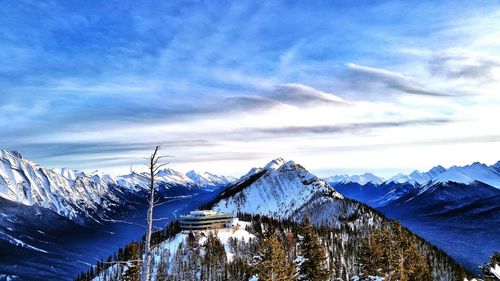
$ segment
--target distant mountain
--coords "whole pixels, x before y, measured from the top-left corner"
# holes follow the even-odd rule
[[[229,268],[254,266],[258,239],[269,233],[279,233],[281,240],[288,245],[292,259],[299,265],[300,258],[296,250],[301,240],[300,231],[304,227],[299,224],[308,216],[318,228],[318,234],[323,235],[322,241],[327,247],[327,255],[335,274],[331,280],[355,280],[360,272],[359,258],[362,254],[361,246],[365,238],[383,225],[395,225],[380,213],[364,204],[346,198],[324,180],[317,177],[295,162],[277,158],[261,168],[252,168],[249,172],[223,191],[209,203],[201,208],[232,213],[245,221],[238,227],[216,231],[216,236],[222,244],[218,248],[222,256],[217,259],[229,263],[237,259],[238,265],[217,265],[218,270]],[[177,229],[178,235],[170,230],[161,232],[166,240],[153,249],[155,264],[152,272],[159,272],[159,264],[164,262],[168,272],[183,280],[198,280],[206,266],[198,261],[200,256],[194,248],[199,243],[201,247],[211,239],[208,233],[196,233],[189,242],[189,235]],[[419,251],[427,260],[435,281],[459,280],[462,273],[462,268],[444,253],[405,229],[401,235],[415,242]],[[95,280],[102,280],[103,275],[116,276],[127,274],[127,267],[108,267],[104,274]],[[231,270],[216,276],[230,276],[240,270]],[[250,280],[253,273],[248,276],[228,280]],[[190,267],[183,266],[185,260],[192,262]],[[243,239],[252,245],[241,245]],[[117,280],[112,277],[106,280]]]
[[[385,183],[386,184],[394,183],[399,184],[407,183],[413,185],[425,185],[431,183],[442,183],[451,182],[469,184],[475,181],[484,183],[497,188],[500,188],[500,160],[495,164],[490,166],[477,162],[464,166],[453,166],[447,169],[439,165],[434,167],[426,172],[421,172],[416,170],[409,174],[398,174],[385,180],[370,173],[366,173],[362,175],[335,175],[324,179],[328,182],[333,184],[344,183],[356,183],[363,185],[370,183],[378,185]]]
[[[96,213],[103,208],[107,208],[117,203],[117,197],[108,192],[107,184],[97,181],[91,176],[79,172],[66,170],[59,171],[69,177],[67,178],[54,170],[44,169],[37,164],[24,158],[19,153],[0,150],[0,197],[29,206],[40,206],[51,210],[61,215],[74,220],[79,220],[83,217],[92,217],[91,213]]]
[[[188,172],[187,171],[186,176],[193,181],[196,185],[200,186],[209,187],[213,187],[226,186],[236,181],[236,178],[233,177],[223,176],[216,175],[208,172],[199,172],[192,170]]]
[[[375,176],[374,174],[370,173],[364,173],[366,174],[358,175],[349,175],[345,174],[341,175],[337,175],[327,178],[324,180],[330,183],[357,183],[363,185],[370,183],[376,184],[380,184],[385,181],[384,180],[383,178]]]
[[[363,184],[353,181],[330,182],[334,187],[346,197],[358,200],[378,209],[389,217],[400,220],[408,227],[445,250],[464,264],[472,271],[477,271],[477,265],[487,261],[488,256],[495,250],[500,249],[500,239],[497,234],[500,230],[500,165],[500,161],[490,166],[477,162],[462,167],[456,166],[446,169],[441,166],[437,166],[426,172],[422,173],[415,171],[407,175],[399,174],[379,184],[369,183]]]
[[[90,173],[69,169],[47,169],[40,166],[36,163],[26,159],[18,152],[0,150],[0,197],[29,206],[38,206],[46,208],[79,223],[89,220],[98,220],[107,213],[128,204],[127,200],[140,200],[147,191],[148,183],[145,179],[134,173],[116,177],[96,171]],[[206,173],[200,174],[190,173],[186,175],[172,169],[165,169],[158,172],[157,180],[159,196],[174,196],[201,189],[227,186],[232,179]]]

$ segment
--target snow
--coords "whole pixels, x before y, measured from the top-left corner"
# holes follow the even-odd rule
[[[379,184],[380,184],[385,180],[371,173],[365,173],[361,175],[349,175],[345,174],[341,175],[335,175],[328,178],[325,178],[326,181],[332,183],[357,183],[361,185],[364,185],[368,183]]]
[[[237,213],[238,211],[284,218],[290,217],[295,210],[306,202],[317,192],[331,192],[339,198],[343,197],[325,182],[314,176],[293,162],[294,161],[285,162],[281,160],[274,160],[263,168],[268,171],[255,182],[250,187],[246,188],[237,195],[217,203],[214,209],[218,211]]]
[[[277,169],[279,168],[287,162],[282,158],[277,158],[273,160],[266,165],[265,165],[264,169]]]
[[[216,175],[212,174],[208,172],[199,172],[192,170],[188,172],[187,171],[186,176],[189,178],[195,183],[199,185],[206,186],[219,186],[228,185],[236,180],[235,178]]]
[[[498,162],[490,166],[477,162],[470,165],[462,166],[454,166],[447,169],[439,165],[434,167],[426,172],[419,172],[418,169],[407,175],[400,173],[392,177],[385,181],[381,178],[377,177],[369,172],[362,175],[337,175],[324,179],[329,182],[334,183],[347,183],[351,182],[358,183],[362,185],[370,182],[374,184],[391,183],[397,183],[399,184],[408,183],[415,186],[421,186],[430,184],[452,182],[467,184],[470,184],[475,181],[481,182],[500,189],[500,160]]]
[[[20,280],[17,275],[12,275],[0,274],[0,280],[11,281]]]
[[[495,266],[491,268],[490,267],[490,272],[495,275],[499,280],[500,278],[500,265],[496,264],[495,265]]]
[[[469,184],[474,181],[478,181],[500,189],[500,174],[496,172],[493,168],[478,162],[473,163],[473,164],[461,167],[454,166],[450,168],[437,177],[432,181],[438,182],[442,182],[451,181],[459,183]]]
[[[219,239],[221,243],[225,248],[228,261],[232,261],[234,255],[229,241],[231,238],[236,239],[240,241],[249,242],[250,240],[255,238],[255,236],[247,231],[246,230],[246,226],[250,224],[249,222],[241,221],[237,219],[234,219],[232,225],[234,226],[230,228],[223,228],[214,230],[200,231],[196,233],[201,234],[205,234],[198,241],[200,245],[203,245],[206,240],[206,235],[210,232],[214,233]],[[177,234],[172,238],[163,242],[154,248],[153,251],[158,254],[154,258],[158,260],[160,259],[159,253],[167,251],[172,254],[170,256],[172,259],[180,245],[185,242],[188,236],[188,232],[183,231],[183,232]]]
[[[119,186],[118,191],[137,192],[148,188],[148,182],[136,174],[132,174],[115,177],[98,171],[87,173],[77,170],[65,168],[59,169],[46,169],[33,162],[23,158],[19,152],[0,150],[0,197],[29,206],[34,205],[50,209],[61,215],[77,221],[84,217],[91,217],[92,213],[103,208],[107,208],[118,203],[120,199],[110,190],[110,186]],[[172,169],[165,169],[159,172],[158,181],[163,183],[167,186],[185,186],[189,188],[205,188],[203,184],[195,182],[186,175]],[[223,179],[227,178],[205,173],[210,176],[214,183],[216,178]]]
[[[0,239],[3,239],[14,245],[19,246],[33,250],[44,253],[48,253],[48,252],[42,249],[35,247],[24,242],[9,235],[5,233],[0,231]]]

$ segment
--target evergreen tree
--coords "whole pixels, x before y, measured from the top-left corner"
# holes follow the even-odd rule
[[[166,262],[164,255],[162,255],[162,256],[159,263],[156,275],[156,280],[159,281],[166,281],[168,277]]]
[[[262,281],[283,281],[294,280],[295,267],[292,263],[288,262],[283,248],[275,234],[263,239],[259,242],[258,253],[260,258],[256,266],[258,278]]]
[[[417,242],[416,237],[405,231],[399,223],[395,222],[391,222],[390,226],[385,224],[379,229],[373,231],[369,237],[365,239],[363,244],[360,248],[360,265],[365,276],[385,274],[387,278],[392,280],[396,279],[400,281],[409,281],[432,280],[432,276],[430,268],[424,255],[417,250]]]
[[[300,252],[304,259],[304,260],[300,266],[299,275],[299,280],[320,281],[328,280],[333,275],[329,268],[325,248],[321,243],[319,237],[315,231],[310,219],[306,218],[303,226],[302,233],[303,238],[300,244]]]
[[[136,243],[131,243],[126,245],[123,255],[125,261],[129,261],[128,263],[128,267],[126,271],[123,276],[123,280],[126,281],[138,281],[140,277],[140,267],[138,262],[137,262],[140,258],[140,248],[138,244]]]
[[[202,263],[202,280],[212,281],[213,280],[219,280],[222,275],[224,271],[224,267],[227,261],[226,253],[224,247],[221,243],[219,239],[213,232],[209,232],[207,239],[203,247],[205,252]]]

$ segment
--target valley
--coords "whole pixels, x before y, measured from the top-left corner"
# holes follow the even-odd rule
[[[126,243],[140,239],[144,235],[145,227],[145,207],[128,212],[122,217],[118,217],[112,221],[105,221],[101,223],[81,226],[51,212],[38,210],[41,214],[37,221],[31,221],[27,223],[20,223],[17,229],[10,234],[19,238],[37,249],[32,249],[13,244],[0,238],[0,272],[7,275],[18,276],[12,280],[71,280],[81,272],[87,270],[89,266],[101,259],[105,260],[110,255],[114,253],[119,247],[123,247]],[[202,192],[200,193],[174,198],[165,198],[162,205],[155,208],[155,216],[167,219],[166,220],[155,222],[155,227],[162,228],[181,214],[186,213],[213,199],[215,192]],[[15,219],[28,221],[31,214],[28,208],[17,205],[11,206],[16,208],[16,212],[22,212]],[[0,220],[0,227],[2,234],[9,233],[1,217]],[[5,204],[0,204],[3,214],[7,213]]]

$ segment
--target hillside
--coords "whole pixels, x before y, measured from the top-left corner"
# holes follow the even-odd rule
[[[499,202],[500,190],[497,184],[500,180],[500,175],[498,169],[499,163],[489,166],[477,162],[463,167],[455,166],[448,169],[437,166],[424,173],[415,171],[408,175],[401,175],[393,177],[379,184],[372,182],[364,184],[355,181],[357,177],[348,177],[351,181],[347,180],[330,183],[345,196],[365,203],[377,209],[389,217],[400,221],[408,228],[444,250],[459,262],[466,266],[468,270],[479,273],[478,266],[486,262],[491,254],[500,248],[500,239],[497,233],[500,232],[500,200]]]
[[[49,209],[76,222],[81,224],[91,221],[99,222],[107,218],[112,218],[114,212],[121,211],[128,206],[141,203],[147,190],[148,183],[136,173],[119,176],[114,176],[96,171],[88,173],[82,171],[67,169],[50,169],[44,168],[32,161],[26,159],[18,152],[0,150],[0,197],[29,206],[37,206]],[[186,175],[172,169],[168,168],[158,172],[157,180],[158,184],[157,191],[161,197],[169,197],[189,194],[201,190],[212,190],[229,185],[233,179],[208,173],[198,173],[191,171]]]
[[[367,239],[382,228],[404,240],[409,250],[413,249],[425,260],[433,280],[459,280],[464,274],[463,269],[443,252],[410,232],[387,219],[377,211],[361,203],[345,198],[327,183],[311,174],[303,167],[291,161],[287,162],[280,158],[271,162],[263,168],[255,168],[233,185],[225,190],[204,208],[233,213],[246,223],[246,230],[257,238],[253,243],[243,243],[237,247],[247,254],[238,261],[238,267],[229,257],[234,254],[224,242],[222,247],[224,254],[212,260],[219,273],[216,277],[204,279],[194,273],[202,271],[203,260],[207,250],[201,251],[191,269],[187,269],[179,260],[191,260],[189,252],[184,247],[178,247],[180,237],[186,238],[185,234],[162,236],[164,240],[155,249],[157,256],[166,256],[175,258],[163,258],[163,261],[155,262],[154,273],[160,271],[176,280],[183,280],[176,277],[191,272],[191,276],[198,276],[192,280],[223,280],[231,267],[237,267],[236,274],[242,279],[226,279],[230,280],[247,280],[256,274],[251,270],[253,257],[257,255],[258,241],[273,233],[280,237],[279,241],[292,241],[288,247],[295,249],[289,258],[290,261],[301,261],[297,249],[301,248],[300,236],[305,227],[301,222],[307,217],[311,218],[320,243],[325,247],[329,269],[333,271],[332,280],[339,278],[346,280],[356,276],[363,276],[365,269],[361,262]],[[105,274],[94,280],[119,280],[130,268],[115,266],[116,279],[105,279],[114,274]],[[89,280],[96,276],[93,274],[81,276],[80,280]],[[202,242],[209,234],[205,233],[198,241]],[[253,222],[250,228],[248,222]],[[383,275],[388,272],[379,272]]]

